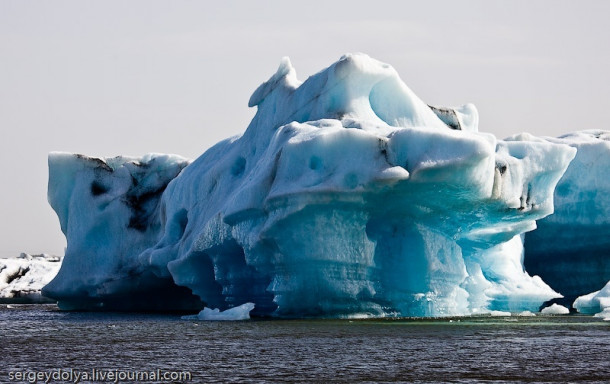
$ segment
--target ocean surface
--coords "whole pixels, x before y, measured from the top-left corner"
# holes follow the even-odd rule
[[[73,383],[76,372],[114,372],[117,377],[129,371],[166,372],[190,372],[192,379],[172,381],[199,383],[327,382],[350,383],[358,382],[461,383],[495,382],[500,383],[562,383],[566,382],[595,383],[610,382],[610,322],[587,316],[483,317],[434,320],[256,320],[233,322],[211,322],[183,320],[177,315],[99,313],[71,313],[58,311],[53,305],[1,305],[0,312],[0,382],[45,382],[34,375],[71,373]]]

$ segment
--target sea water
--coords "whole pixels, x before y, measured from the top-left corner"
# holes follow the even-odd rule
[[[582,316],[484,317],[425,320],[421,319],[363,320],[255,320],[232,322],[214,322],[183,320],[177,315],[61,312],[53,305],[1,305],[0,310],[0,382],[44,382],[42,375],[56,374],[59,379],[49,382],[73,382],[77,374],[98,374],[98,381],[86,380],[80,382],[98,382],[102,373],[107,381],[137,382],[133,373],[190,373],[190,377],[173,376],[174,380],[150,376],[149,382],[237,383],[278,382],[445,382],[464,383],[487,382],[530,382],[543,383],[576,382],[610,382],[610,323],[597,318]]]

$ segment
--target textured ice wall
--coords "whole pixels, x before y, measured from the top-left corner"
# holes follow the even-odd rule
[[[555,193],[555,213],[538,222],[538,229],[527,234],[525,240],[525,267],[531,273],[540,275],[551,287],[565,296],[562,303],[567,306],[571,305],[576,297],[601,289],[610,279],[610,131],[589,130],[569,134],[558,138],[544,138],[549,142],[567,144],[577,149],[577,154],[558,184]],[[542,140],[522,136],[519,139]]]
[[[490,134],[477,133],[478,115],[473,105],[456,108],[428,107],[402,82],[394,69],[363,54],[347,55],[301,84],[290,62],[284,58],[277,72],[254,92],[248,104],[259,109],[244,134],[218,143],[187,167],[168,185],[143,231],[129,226],[132,209],[119,202],[120,223],[115,215],[103,216],[104,209],[78,211],[77,206],[99,207],[91,191],[95,166],[79,177],[60,178],[78,162],[72,158],[50,175],[50,201],[60,216],[85,221],[87,230],[72,231],[61,222],[69,242],[64,269],[46,291],[75,307],[121,299],[134,288],[129,277],[144,285],[143,275],[187,287],[209,307],[224,310],[249,302],[255,305],[251,314],[287,317],[322,316],[434,316],[481,313],[497,310],[537,310],[544,301],[560,296],[539,279],[524,272],[521,234],[536,227],[534,221],[553,212],[553,188],[574,156],[576,150],[563,144],[514,140],[510,142],[498,141]],[[84,193],[65,199],[75,183]],[[50,157],[52,167],[58,163],[55,155]],[[131,192],[128,183],[121,196]],[[121,179],[116,171],[110,177]],[[84,241],[87,234],[95,241]],[[99,245],[103,251],[91,250]]]
[[[156,243],[161,233],[161,221],[158,204],[160,198],[167,185],[189,162],[185,159],[172,155],[147,155],[142,158],[120,157],[102,159],[64,153],[51,153],[49,157],[49,177],[48,196],[49,202],[58,215],[61,228],[67,239],[67,247],[62,267],[57,275],[43,290],[43,295],[59,300],[59,307],[66,309],[148,310],[159,309],[166,310],[195,309],[201,307],[199,301],[185,288],[176,286],[170,278],[158,276],[138,264],[136,256]]]

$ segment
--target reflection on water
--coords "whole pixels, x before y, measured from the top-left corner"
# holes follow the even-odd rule
[[[167,315],[93,313],[69,313],[57,311],[53,305],[25,305],[8,308],[4,304],[0,310],[0,382],[8,382],[8,372],[27,370],[77,369],[170,370],[193,372],[193,382],[402,382],[453,382],[460,383],[483,382],[610,382],[610,323],[584,316],[443,319],[439,320],[266,320],[238,322],[210,322],[181,320],[179,316]]]

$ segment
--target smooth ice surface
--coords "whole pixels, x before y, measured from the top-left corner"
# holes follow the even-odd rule
[[[233,321],[246,320],[250,319],[250,312],[254,309],[255,305],[252,303],[246,303],[239,306],[228,309],[224,311],[220,311],[219,309],[212,309],[205,307],[198,315],[190,316],[183,316],[182,318],[186,320],[195,320],[218,321]]]
[[[471,104],[456,108],[429,107],[403,83],[393,68],[362,54],[347,55],[302,83],[288,59],[283,59],[275,75],[256,89],[248,103],[258,111],[243,135],[220,142],[179,172],[185,162],[167,157],[137,174],[136,179],[153,180],[149,189],[157,191],[139,216],[125,197],[140,188],[121,174],[133,174],[133,161],[118,161],[112,172],[104,172],[106,161],[56,155],[50,157],[49,197],[68,239],[65,267],[45,291],[73,307],[107,304],[109,297],[127,306],[135,288],[146,299],[162,306],[181,301],[161,300],[155,292],[141,290],[142,286],[158,287],[160,282],[187,288],[208,307],[223,310],[254,302],[253,316],[298,317],[440,316],[503,312],[537,311],[543,302],[560,296],[536,276],[530,276],[523,268],[522,234],[537,227],[535,221],[553,212],[553,190],[577,151],[565,144],[518,139],[499,141],[492,135],[478,132],[478,112]],[[136,228],[130,225],[133,217],[139,217]],[[104,188],[92,188],[97,179]]]
[[[0,259],[0,302],[7,303],[42,303],[51,302],[51,300],[41,296],[41,290],[57,273],[61,264],[61,258],[55,256],[45,255],[30,255],[23,253],[18,257],[12,258]]]
[[[585,295],[578,297],[573,304],[574,308],[579,312],[585,314],[594,314],[598,317],[601,317],[610,322],[610,280],[601,290]]]
[[[568,307],[577,297],[599,289],[610,280],[610,201],[610,131],[596,130],[588,130],[573,133],[556,138],[544,138],[544,141],[569,145],[577,150],[576,156],[559,182],[554,194],[555,213],[539,221],[537,230],[525,234],[525,267],[530,273],[540,275],[551,287],[566,297],[560,302]],[[515,139],[538,141],[543,139],[521,135]]]
[[[568,314],[570,313],[569,309],[561,305],[554,303],[548,307],[543,308],[540,312],[543,314],[550,314],[559,315]]]

